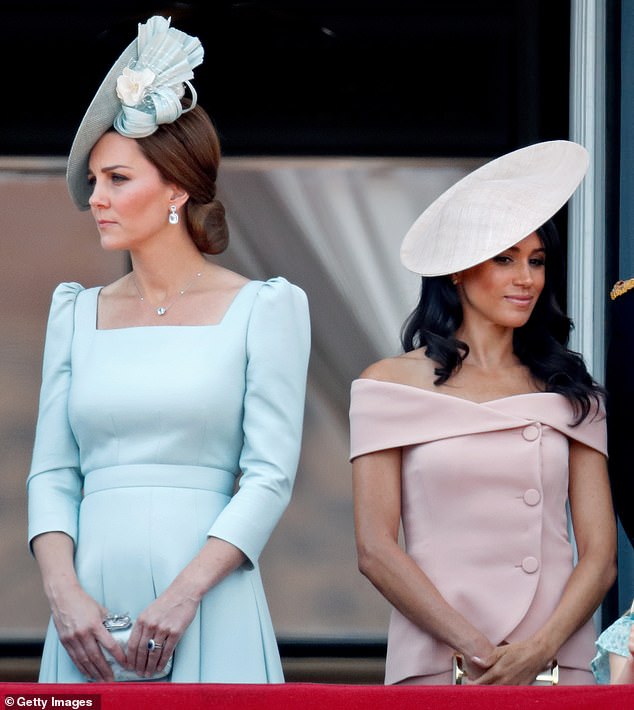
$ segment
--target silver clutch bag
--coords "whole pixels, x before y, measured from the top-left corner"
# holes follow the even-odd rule
[[[169,659],[163,670],[155,672],[152,676],[148,677],[140,676],[135,672],[122,667],[106,649],[102,649],[106,659],[112,668],[115,681],[145,681],[156,680],[167,677],[171,672],[173,663],[173,654]],[[133,625],[133,621],[129,614],[109,614],[103,621],[104,627],[108,630],[124,652],[127,652],[127,645]]]

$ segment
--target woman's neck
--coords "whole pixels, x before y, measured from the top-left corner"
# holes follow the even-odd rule
[[[151,300],[159,301],[181,289],[197,275],[208,263],[192,242],[192,245],[180,245],[176,248],[155,250],[146,250],[130,253],[134,280],[144,293],[148,295]]]
[[[513,349],[513,329],[501,327],[493,323],[483,327],[473,328],[463,325],[456,332],[455,337],[469,345],[469,352],[463,363],[485,370],[493,370],[498,371],[503,368],[516,367],[519,363]]]

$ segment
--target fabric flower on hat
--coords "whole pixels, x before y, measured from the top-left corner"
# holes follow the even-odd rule
[[[146,90],[151,87],[156,75],[150,69],[145,68],[141,71],[136,71],[126,67],[117,81],[116,88],[117,95],[124,105],[132,107],[140,103],[145,96]]]
[[[170,20],[156,15],[144,25],[140,24],[137,42],[137,58],[133,65],[124,68],[116,83],[116,94],[122,103],[121,108],[113,123],[115,129],[125,137],[140,138],[153,134],[161,123],[173,123],[183,112],[181,99],[185,92],[185,84],[189,87],[192,97],[192,108],[196,103],[196,93],[190,83],[193,76],[193,69],[203,62],[204,50],[198,38],[192,37],[181,31],[170,27]]]

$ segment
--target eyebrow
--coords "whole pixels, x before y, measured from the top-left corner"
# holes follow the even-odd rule
[[[123,168],[130,169],[130,166],[123,164],[117,164],[110,166],[106,166],[101,169],[101,172],[107,172]]]
[[[116,164],[111,166],[106,166],[102,168],[101,168],[99,172],[104,173],[110,172],[119,169],[123,168],[126,169],[131,169],[131,166],[130,166],[123,164]],[[93,172],[89,167],[89,171],[88,169],[89,174],[93,173]]]
[[[531,253],[540,252],[546,253],[545,252],[546,250],[543,246],[532,250]],[[509,251],[519,252],[519,248],[517,245],[513,245],[506,250]]]

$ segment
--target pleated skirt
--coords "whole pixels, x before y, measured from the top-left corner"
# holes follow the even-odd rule
[[[75,565],[82,588],[113,613],[129,613],[134,619],[163,591],[204,546],[210,526],[231,499],[233,477],[212,469],[162,465],[158,466],[119,466],[90,473],[86,478],[85,496],[81,504]],[[177,682],[264,683],[284,681],[277,643],[258,567],[246,563],[205,594],[195,617],[176,647],[172,672],[165,680]],[[40,682],[87,682],[86,678],[77,670],[60,642],[51,618],[45,641],[39,677]]]

